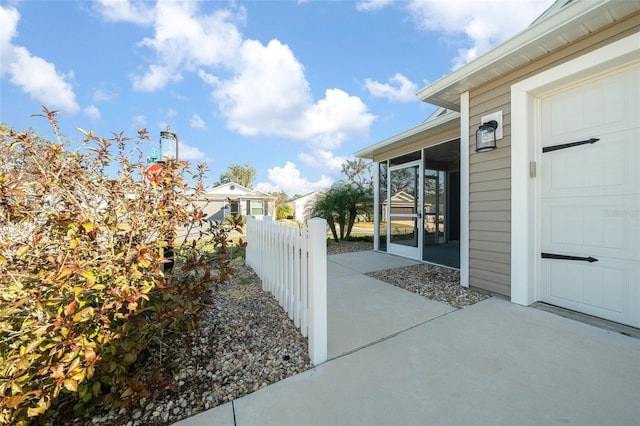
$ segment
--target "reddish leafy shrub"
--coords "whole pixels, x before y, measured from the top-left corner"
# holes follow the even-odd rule
[[[149,139],[146,130],[140,130],[137,140],[132,141],[118,134],[109,140],[84,131],[86,153],[71,150],[61,141],[54,113],[44,108],[45,115],[52,125],[57,141],[48,141],[30,132],[3,131],[0,137],[0,423],[25,424],[35,417],[46,418],[53,409],[85,409],[97,404],[125,405],[140,397],[153,397],[153,390],[166,386],[167,372],[158,367],[159,346],[169,344],[177,334],[194,326],[204,304],[210,302],[212,287],[226,279],[231,272],[227,251],[228,230],[237,224],[206,223],[196,201],[203,189],[202,180],[207,166],[198,165],[196,171],[174,161],[166,161],[161,171],[148,176],[148,166],[142,162],[141,144]],[[170,246],[175,246],[176,266],[168,271],[163,253]],[[198,247],[206,246],[217,248],[215,254],[201,252]],[[198,183],[191,186],[185,176]],[[184,237],[178,245],[176,238],[178,234]]]

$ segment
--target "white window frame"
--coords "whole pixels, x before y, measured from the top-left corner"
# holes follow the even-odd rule
[[[258,215],[264,215],[264,201],[262,200],[250,200],[250,212],[249,214],[253,216]],[[260,213],[254,213],[254,203],[260,203]]]

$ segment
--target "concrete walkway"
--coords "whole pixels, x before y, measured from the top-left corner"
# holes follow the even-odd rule
[[[532,308],[519,306],[501,298],[493,297],[460,311],[365,276],[365,272],[415,264],[410,260],[374,252],[361,252],[328,257],[329,361],[308,371],[269,386],[249,395],[177,423],[182,426],[205,425],[319,425],[526,425],[531,424],[620,425],[640,425],[640,340]]]

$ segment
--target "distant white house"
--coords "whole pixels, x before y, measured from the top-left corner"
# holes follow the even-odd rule
[[[310,217],[310,211],[320,195],[321,195],[325,192],[318,190],[307,194],[294,199],[286,203],[294,208],[295,214],[295,220],[300,221],[304,221]]]
[[[275,214],[275,202],[276,198],[266,193],[256,190],[248,188],[234,182],[229,182],[210,189],[206,191],[202,198],[198,200],[199,205],[204,209],[206,220],[222,221],[227,216],[232,215],[236,215],[260,217]]]

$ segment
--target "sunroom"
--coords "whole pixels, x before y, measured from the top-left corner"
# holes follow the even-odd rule
[[[375,174],[374,249],[385,252],[452,268],[460,268],[460,113],[440,108],[419,126],[357,152],[355,156],[373,160],[375,164]]]

